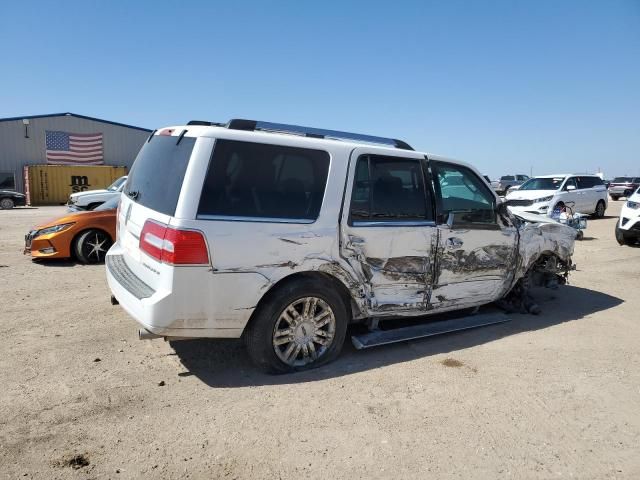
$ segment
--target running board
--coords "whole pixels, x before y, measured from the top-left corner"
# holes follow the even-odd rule
[[[354,335],[351,337],[354,347],[359,350],[376,346],[411,340],[459,331],[506,322],[512,320],[504,314],[492,314],[480,314],[448,320],[439,321],[423,324],[386,330],[376,330],[360,335]]]

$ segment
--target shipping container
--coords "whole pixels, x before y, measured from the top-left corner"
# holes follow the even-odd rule
[[[25,185],[29,186],[25,189],[28,196],[28,202],[32,205],[58,205],[67,203],[71,193],[90,190],[103,189],[107,187],[118,178],[127,174],[127,167],[99,166],[34,165],[33,165],[25,167]]]

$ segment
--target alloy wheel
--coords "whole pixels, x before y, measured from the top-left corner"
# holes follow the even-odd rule
[[[336,321],[334,313],[328,303],[317,297],[304,297],[294,301],[283,310],[275,324],[272,339],[273,347],[278,358],[284,363],[293,367],[300,367],[316,361],[326,354],[334,339],[336,326]]]

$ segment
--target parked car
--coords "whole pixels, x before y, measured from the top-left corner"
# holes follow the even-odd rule
[[[608,204],[607,190],[602,180],[597,175],[579,174],[560,174],[535,177],[527,181],[516,191],[507,194],[506,199],[510,204],[510,208],[515,212],[527,212],[550,216],[552,212],[565,206],[570,206],[573,213],[577,213],[593,215],[598,218],[603,218]]]
[[[12,190],[0,189],[0,209],[6,210],[7,209],[11,209],[17,206],[26,206],[26,196],[19,192]]]
[[[609,193],[612,199],[615,201],[622,197],[629,197],[640,185],[640,177],[617,177],[609,184]]]
[[[119,198],[127,179],[127,176],[122,176],[105,189],[90,190],[71,194],[69,198],[68,205],[79,209],[92,210],[108,200],[114,198]]]
[[[623,206],[621,211],[619,221],[617,222],[615,232],[616,238],[620,245],[627,245],[640,243],[640,187],[633,194],[628,196],[627,200]]]
[[[98,263],[103,261],[106,253],[116,237],[116,211],[120,197],[113,197],[92,211],[73,211],[53,220],[32,229],[25,237],[25,246],[24,253],[31,255],[33,259],[74,258],[84,264]]]
[[[515,187],[519,186],[530,178],[529,176],[522,174],[518,174],[516,175],[505,175],[500,177],[500,180],[498,180],[491,182],[492,188],[500,195],[506,195],[507,192]]]
[[[118,218],[119,237],[106,256],[106,273],[113,303],[118,303],[141,325],[140,338],[205,337],[244,338],[250,358],[262,369],[274,373],[311,368],[333,360],[341,350],[349,323],[364,323],[371,331],[351,337],[357,348],[428,335],[424,330],[377,330],[377,322],[471,308],[499,300],[524,311],[537,311],[527,292],[528,282],[554,286],[564,282],[572,266],[575,230],[536,215],[512,216],[476,169],[464,163],[415,151],[403,141],[302,127],[234,119],[224,126],[196,122],[158,130],[143,146],[136,159],[123,193]],[[440,333],[483,325],[490,320],[483,315],[436,326]]]

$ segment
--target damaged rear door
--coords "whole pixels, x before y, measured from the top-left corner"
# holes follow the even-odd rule
[[[517,263],[517,230],[506,217],[497,215],[497,198],[477,173],[471,168],[458,164],[436,161],[429,161],[437,205],[438,252],[434,277],[434,285],[430,301],[430,309],[452,309],[489,303],[504,295],[511,284]]]
[[[434,217],[433,195],[425,180],[424,157],[414,152],[404,151],[386,153],[382,155],[366,148],[358,148],[352,152],[349,173],[349,179],[341,223],[341,254],[349,263],[360,278],[371,314],[387,314],[392,313],[417,314],[426,310],[434,262],[437,233]]]

